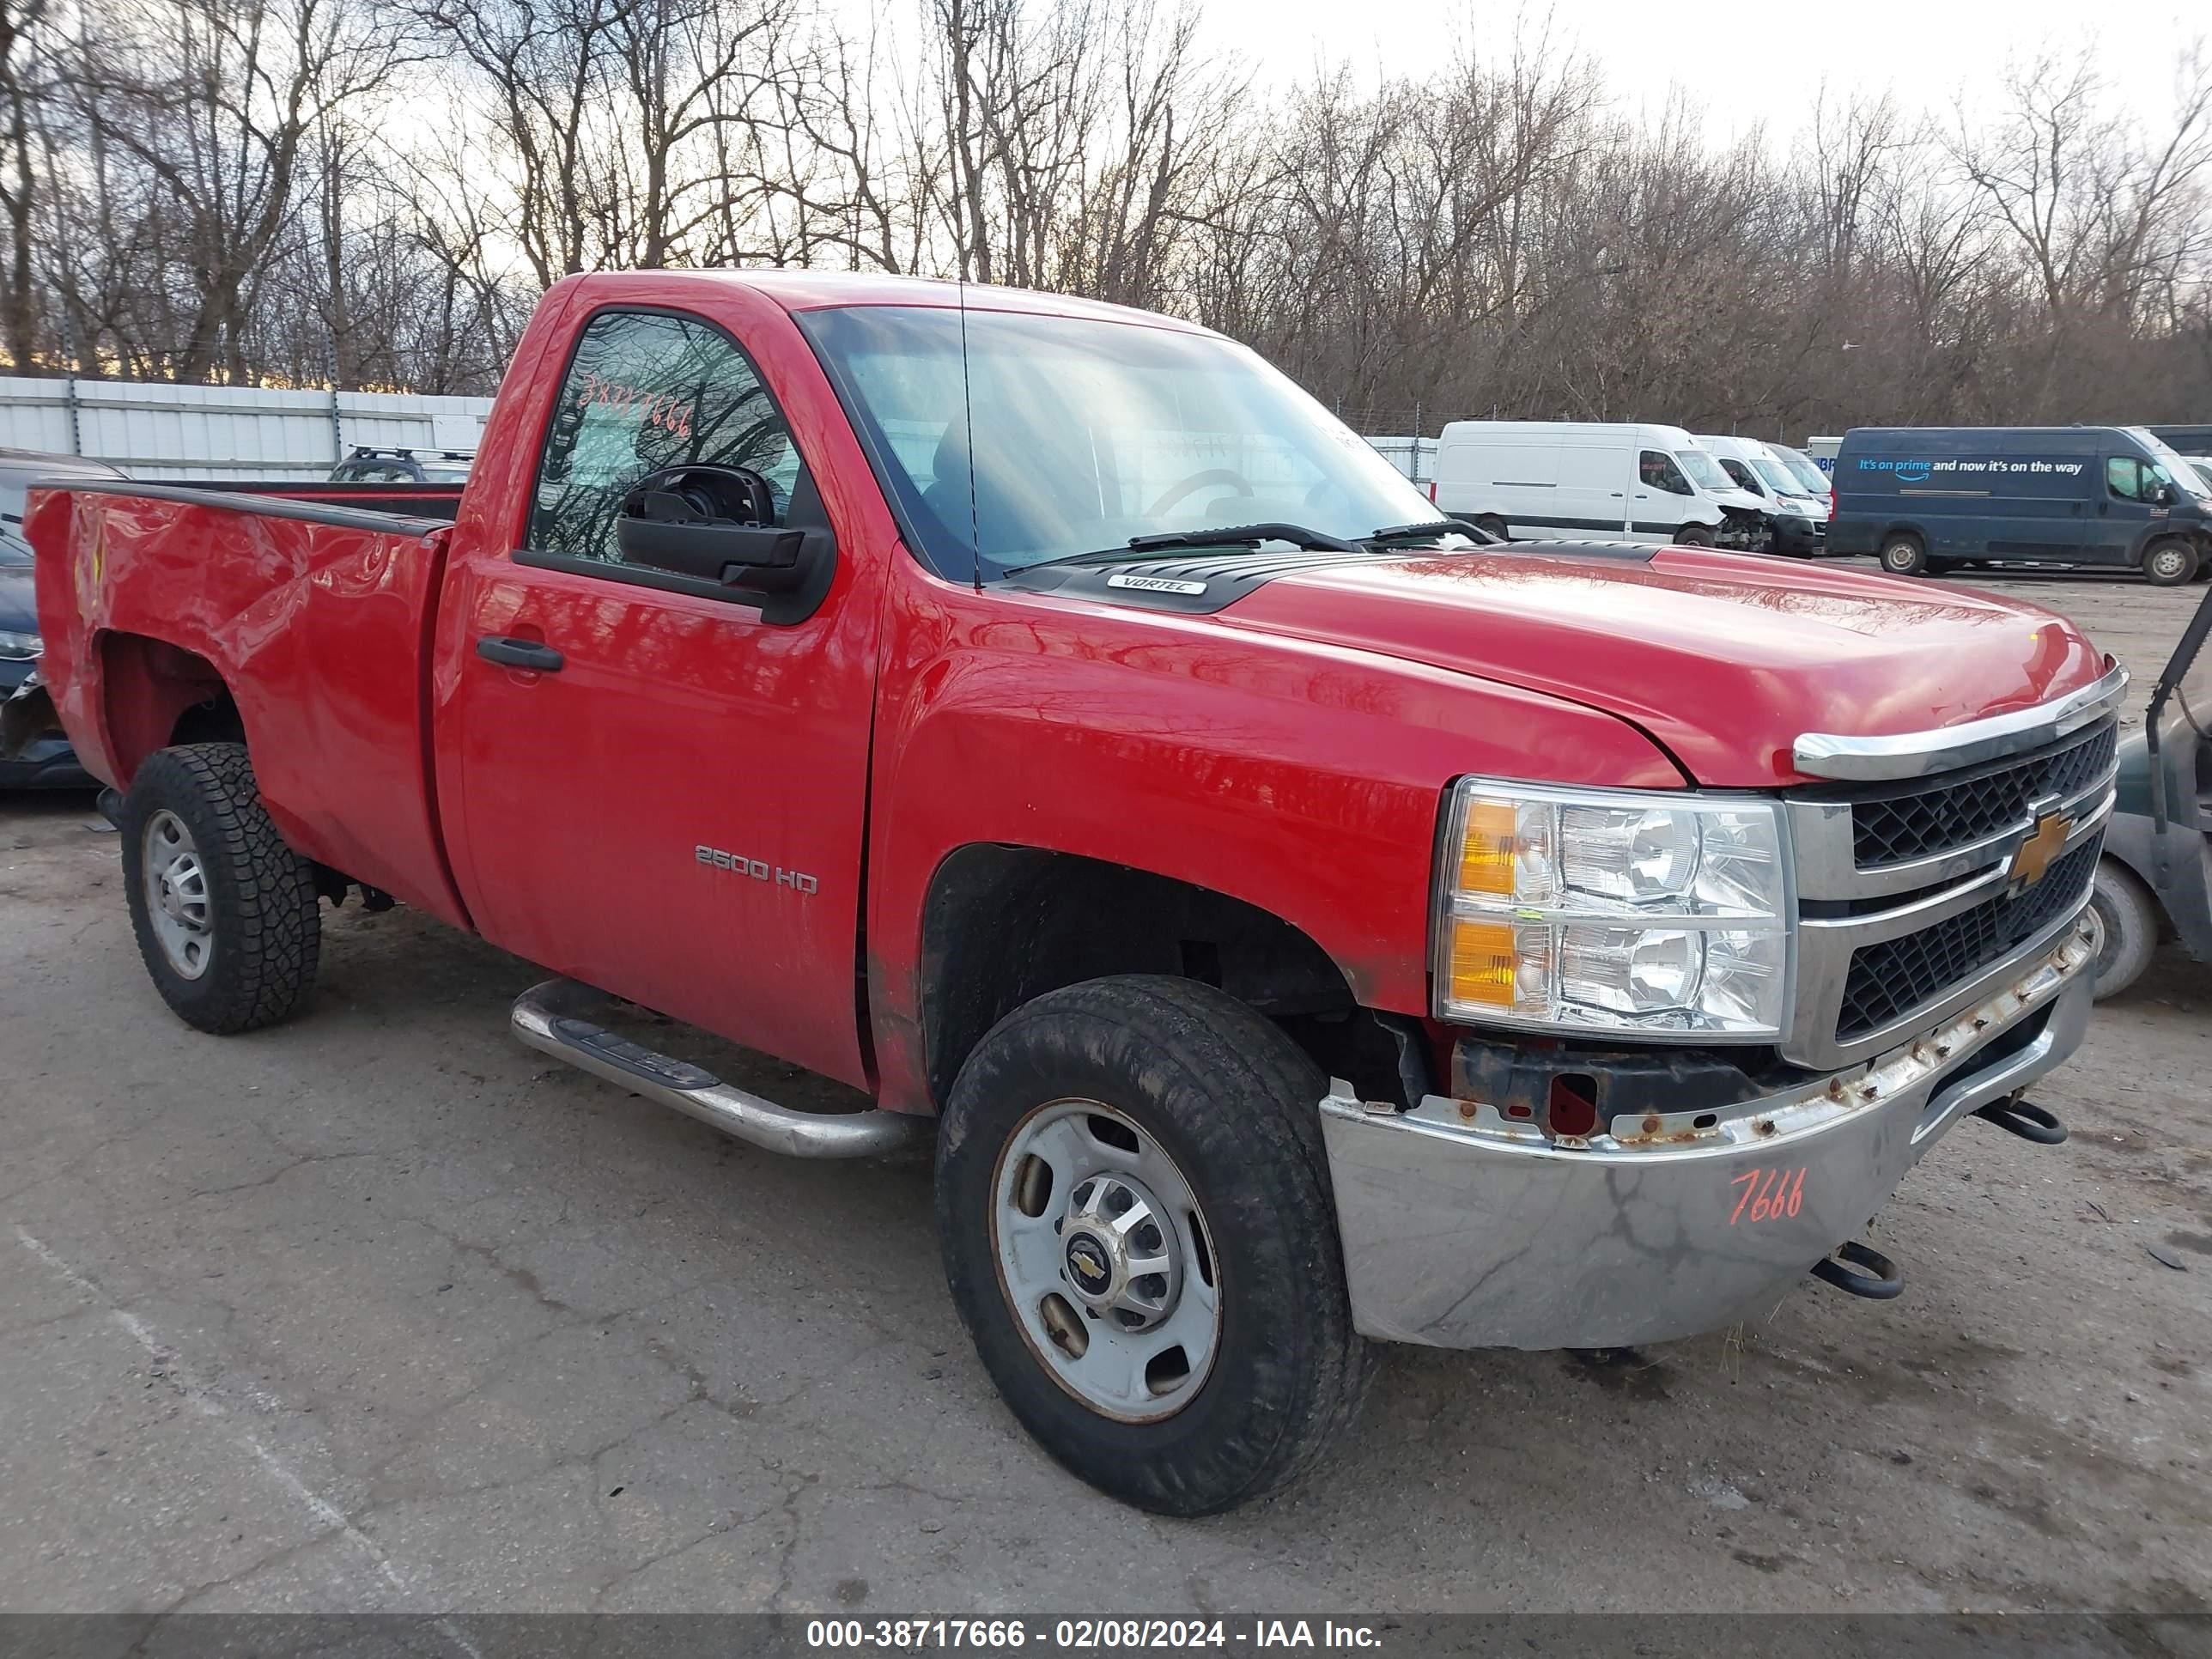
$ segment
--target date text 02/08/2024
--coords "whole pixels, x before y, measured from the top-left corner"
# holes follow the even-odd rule
[[[1103,1650],[1253,1648],[1259,1649],[1380,1649],[1382,1634],[1370,1625],[1322,1619],[1187,1620],[1084,1618],[1058,1620],[1048,1626],[1024,1620],[930,1619],[813,1620],[806,1624],[806,1646],[811,1649],[878,1649],[931,1650],[1012,1651],[1035,1645],[1063,1650]]]

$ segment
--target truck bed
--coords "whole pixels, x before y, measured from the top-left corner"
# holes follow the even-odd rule
[[[42,672],[92,771],[123,788],[151,750],[222,721],[224,687],[252,743],[259,787],[276,823],[293,845],[330,867],[462,926],[466,924],[437,829],[428,743],[427,661],[443,560],[443,535],[460,489],[356,483],[165,484],[120,481],[33,490],[26,526],[37,555],[40,614],[50,620]]]

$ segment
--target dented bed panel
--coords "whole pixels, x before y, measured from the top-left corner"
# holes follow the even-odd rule
[[[167,743],[181,709],[226,688],[240,709],[264,799],[288,841],[308,855],[456,924],[466,925],[437,838],[426,747],[424,657],[442,558],[442,529],[418,520],[350,511],[301,509],[288,503],[251,504],[180,488],[145,494],[73,489],[35,491],[27,527],[38,556],[39,603],[48,648],[42,666],[62,720],[95,772],[125,788],[144,756]]]

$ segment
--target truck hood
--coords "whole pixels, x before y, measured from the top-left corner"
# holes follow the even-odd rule
[[[1939,728],[2045,702],[2098,678],[2107,663],[2072,623],[2033,606],[1952,586],[1706,550],[1665,548],[1644,558],[1516,551],[1429,555],[1321,566],[1279,574],[1218,615],[1222,623],[1352,647],[1498,681],[1606,710],[1644,729],[1701,786],[1758,787],[1799,781],[1792,745],[1803,732],[1883,737]],[[1531,776],[1543,776],[1541,757],[1531,757]]]

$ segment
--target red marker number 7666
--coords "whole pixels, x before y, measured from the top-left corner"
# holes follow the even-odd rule
[[[1802,1166],[1794,1170],[1773,1169],[1747,1171],[1734,1178],[1730,1184],[1738,1189],[1739,1196],[1727,1224],[1732,1226],[1747,1218],[1755,1223],[1797,1216],[1802,1206],[1806,1169]]]

